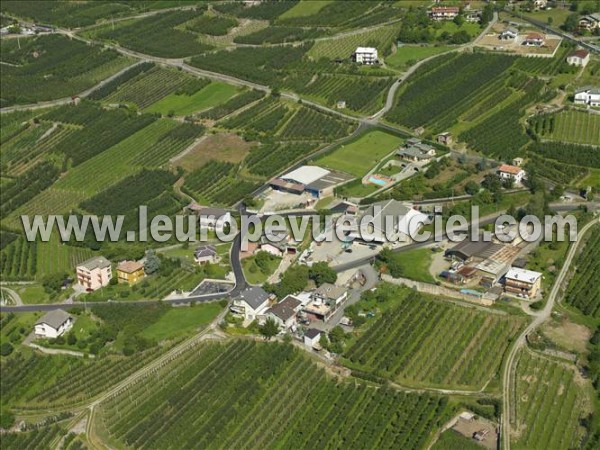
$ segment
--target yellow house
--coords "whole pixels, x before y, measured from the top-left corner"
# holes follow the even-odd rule
[[[145,276],[143,264],[135,261],[122,261],[117,267],[117,277],[119,282],[122,283],[134,284]]]

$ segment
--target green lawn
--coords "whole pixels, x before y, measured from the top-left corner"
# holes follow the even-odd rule
[[[303,0],[290,9],[283,13],[279,18],[284,19],[299,17],[304,17],[313,15],[317,13],[328,4],[333,2],[330,0]]]
[[[553,28],[557,28],[564,23],[566,19],[572,12],[568,8],[564,9],[558,8],[553,8],[549,10],[543,10],[523,13],[524,17],[529,17],[543,22],[548,23],[548,18],[552,18],[552,23],[551,25]]]
[[[590,174],[583,179],[579,184],[582,187],[591,186],[597,189],[600,189],[600,169],[588,169],[590,170]]]
[[[406,45],[401,47],[392,55],[385,58],[385,64],[397,69],[403,69],[421,60],[434,55],[445,52],[451,49],[453,47],[445,46],[420,46]]]
[[[263,271],[256,265],[255,260],[255,256],[251,256],[242,260],[242,265],[244,272],[245,277],[250,284],[262,284],[266,282],[269,276],[271,276],[277,269],[281,261],[281,258],[273,256],[268,265],[267,270]]]
[[[394,254],[394,259],[400,263],[403,269],[403,277],[418,281],[430,283],[435,283],[435,280],[428,270],[431,263],[433,254],[432,250],[427,248],[420,249],[397,253]]]
[[[447,32],[453,34],[459,31],[467,31],[471,37],[477,36],[481,31],[481,27],[476,23],[471,23],[465,22],[460,26],[456,25],[453,21],[445,21],[440,28],[436,28],[435,31],[436,36],[440,37],[442,33]]]
[[[344,197],[352,197],[361,198],[373,193],[380,187],[372,184],[362,184],[359,179],[358,182],[352,182],[344,186],[340,187],[338,191],[338,195]]]
[[[431,450],[454,450],[458,449],[465,450],[476,450],[484,448],[476,443],[472,440],[450,429],[442,433],[438,440],[433,446]]]
[[[28,304],[38,304],[50,302],[50,298],[48,294],[41,285],[37,284],[30,284],[28,285],[14,285],[6,286],[18,293],[23,303]]]
[[[238,93],[240,91],[234,86],[221,82],[212,82],[207,86],[190,96],[183,94],[179,95],[174,93],[167,96],[152,105],[145,110],[148,112],[157,112],[165,115],[173,113],[177,116],[183,116],[191,114],[195,112],[207,109],[225,102]]]
[[[314,162],[321,166],[346,172],[359,177],[364,176],[371,168],[380,163],[383,158],[390,153],[403,142],[402,138],[396,136],[382,131],[377,130],[366,133],[358,139],[350,144],[342,145],[331,153]]]
[[[192,307],[175,307],[166,312],[158,321],[142,331],[141,336],[158,341],[179,337],[192,332],[208,324],[219,314],[222,309],[221,305],[217,301],[212,303],[198,304]]]

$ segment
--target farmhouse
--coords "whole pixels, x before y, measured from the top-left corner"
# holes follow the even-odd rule
[[[376,243],[381,244],[390,241],[409,240],[410,236],[415,234],[428,219],[428,216],[397,200],[387,200],[372,204],[364,213],[361,217],[360,221],[368,222],[368,226],[363,230],[352,231],[348,237],[371,243]],[[386,236],[386,228],[389,228],[389,235]]]
[[[444,145],[451,145],[453,141],[452,135],[448,132],[444,132],[437,135],[437,142]],[[435,155],[435,150],[434,153]]]
[[[312,348],[320,348],[320,345],[321,331],[313,328],[309,328],[304,334],[304,344],[309,347]]]
[[[538,47],[543,45],[545,41],[545,37],[538,33],[529,33],[525,38],[522,44],[526,46],[534,46]]]
[[[482,11],[478,10],[468,10],[470,11],[465,11],[465,12],[464,16],[466,21],[472,23],[477,23],[481,21]]]
[[[594,107],[600,107],[600,88],[594,88],[586,87],[588,88],[583,88],[576,91],[574,97],[574,104],[587,105]]]
[[[311,166],[305,165],[271,181],[270,186],[275,190],[283,191],[298,194],[305,192],[309,193],[313,197],[320,198],[333,195],[334,188],[349,181],[353,178],[351,175],[337,171],[329,170],[316,166]]]
[[[297,324],[296,315],[300,311],[302,304],[300,300],[290,295],[288,295],[281,301],[269,309],[266,313],[267,318],[272,318],[282,329],[287,330],[292,328]]]
[[[238,299],[234,299],[230,310],[235,314],[244,316],[245,321],[251,322],[255,320],[267,310],[270,300],[272,296],[259,286],[251,286],[242,291]]]
[[[368,47],[358,47],[353,54],[353,58],[356,63],[368,65],[372,65],[378,63],[378,52],[376,48]]]
[[[76,266],[77,283],[87,290],[96,290],[107,285],[112,277],[111,262],[103,257],[93,257]]]
[[[541,287],[542,274],[541,273],[525,269],[512,267],[506,274],[505,277],[504,287],[506,292],[514,294],[523,297],[532,298],[536,296]]]
[[[449,6],[439,6],[437,7],[432,7],[429,14],[431,19],[438,21],[447,20],[451,20],[458,16],[460,10],[459,7]]]
[[[519,167],[506,164],[503,164],[498,168],[497,173],[501,179],[506,180],[511,180],[517,183],[521,183],[527,173],[523,169]]]
[[[407,140],[405,144],[396,151],[396,155],[402,159],[414,162],[426,162],[431,160],[436,154],[435,149],[429,145],[423,143],[418,139],[412,138]]]
[[[218,262],[219,258],[218,253],[216,249],[213,245],[203,245],[198,247],[197,247],[194,253],[194,257],[196,262],[201,265],[206,264],[210,264]]]
[[[143,264],[139,262],[135,261],[124,261],[119,263],[116,269],[118,282],[122,283],[126,283],[131,285],[136,283],[145,276]]]
[[[567,63],[570,65],[584,67],[589,63],[590,57],[590,53],[586,50],[582,49],[578,49],[567,57]]]
[[[34,328],[34,332],[36,336],[46,338],[55,338],[62,335],[66,332],[71,329],[74,321],[72,316],[61,309],[57,309],[49,312],[36,322]]]
[[[515,40],[518,36],[518,30],[515,28],[513,28],[512,27],[505,30],[499,35],[499,39],[502,40]]]
[[[579,28],[589,30],[587,31],[592,31],[596,29],[600,28],[600,13],[594,13],[596,14],[587,15],[580,18],[579,23]]]

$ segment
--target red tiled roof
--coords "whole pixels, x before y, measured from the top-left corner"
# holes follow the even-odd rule
[[[129,273],[133,273],[135,272],[143,269],[143,264],[140,263],[136,261],[123,261],[117,266],[117,270],[122,272]]]
[[[545,37],[538,33],[531,33],[526,36],[527,41],[528,40],[535,40],[539,39],[543,40],[544,38]]]
[[[587,57],[589,54],[589,52],[583,49],[578,49],[569,56],[575,56],[583,59]]]
[[[514,166],[505,164],[504,164],[500,166],[498,170],[501,172],[513,174],[515,175],[519,173],[522,169],[519,167]]]

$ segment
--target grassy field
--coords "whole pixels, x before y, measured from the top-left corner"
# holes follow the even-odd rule
[[[485,447],[483,447],[476,443],[471,439],[467,438],[459,433],[452,430],[448,430],[443,432],[431,449],[434,450],[480,450]]]
[[[587,176],[579,183],[581,187],[591,186],[597,189],[600,189],[600,169],[589,169],[591,173]]]
[[[403,277],[418,281],[429,283],[435,283],[435,280],[429,271],[433,255],[432,249],[424,248],[394,254],[394,259],[403,267]]]
[[[179,158],[173,160],[173,166],[181,167],[188,172],[199,168],[211,160],[223,161],[227,162],[238,163],[244,160],[256,143],[246,141],[236,134],[228,133],[209,134],[199,142],[194,147]]]
[[[449,387],[465,389],[481,389],[491,380],[497,378],[504,353],[510,342],[525,323],[522,319],[507,315],[493,314],[458,305],[444,299],[427,296],[406,289],[399,292],[393,302],[393,306],[373,322],[343,354],[348,365],[392,380],[405,385]]]
[[[517,449],[542,449],[553,450],[573,448],[582,430],[577,422],[589,412],[590,405],[586,405],[579,377],[575,372],[575,366],[570,366],[524,351],[518,360],[516,372],[516,383],[514,396],[516,403],[516,423],[512,424],[517,436],[514,440],[513,447]]]
[[[198,304],[192,307],[182,307],[172,308],[168,311],[157,321],[143,331],[141,335],[146,338],[159,341],[176,338],[193,332],[209,323],[218,315],[222,308],[217,302],[211,303]]]
[[[367,42],[378,48],[379,52],[382,52],[383,48],[390,44],[394,40],[397,33],[397,26],[387,26],[339,38],[335,38],[317,41],[307,54],[315,59],[324,58],[332,59],[339,58],[345,59],[350,57],[357,47],[363,45]]]
[[[172,93],[150,106],[146,111],[151,113],[156,112],[166,115],[171,113],[177,116],[184,116],[222,104],[238,93],[238,89],[232,85],[221,82],[212,82],[207,86],[191,95],[180,94]]]
[[[553,8],[549,10],[541,10],[529,12],[524,12],[523,15],[543,22],[547,24],[550,17],[552,20],[551,26],[554,28],[559,28],[560,25],[564,24],[566,18],[573,12],[566,8]]]
[[[315,163],[324,167],[340,170],[351,174],[360,177],[364,176],[369,170],[380,162],[386,155],[390,153],[403,142],[402,138],[377,130],[365,134],[355,141],[349,144],[343,145],[329,154],[315,161]]]
[[[401,47],[392,55],[385,58],[386,65],[398,69],[403,69],[425,58],[445,52],[451,49],[453,47],[445,46],[422,46],[406,45]]]
[[[50,301],[50,296],[45,291],[43,287],[39,284],[29,284],[25,285],[12,285],[6,286],[18,293],[23,303],[28,304],[37,304],[46,303]]]
[[[316,14],[324,7],[328,4],[332,2],[332,0],[303,0],[290,9],[283,13],[279,18],[284,19],[299,17],[303,17],[310,16]]]
[[[548,137],[555,140],[581,144],[600,145],[600,115],[577,111],[564,111],[554,115],[554,126],[553,131]]]
[[[266,282],[269,276],[271,276],[277,269],[282,259],[278,257],[273,257],[269,262],[267,269],[263,271],[256,265],[255,260],[255,256],[251,256],[243,259],[242,261],[242,265],[244,272],[245,277],[250,284],[262,284]]]

